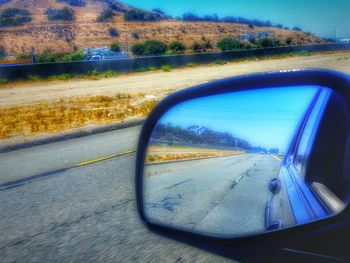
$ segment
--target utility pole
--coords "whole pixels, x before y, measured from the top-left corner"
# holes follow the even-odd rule
[[[239,29],[240,28],[239,32],[242,33],[242,37],[246,35],[247,32],[244,28],[244,24],[240,24],[240,25]],[[239,51],[241,48],[241,34],[240,33],[238,37]]]
[[[35,63],[36,63],[35,51],[34,47],[31,47],[30,54],[32,58],[32,62]]]
[[[126,52],[129,53],[129,49],[128,40],[128,36],[127,32],[125,36],[126,38]]]

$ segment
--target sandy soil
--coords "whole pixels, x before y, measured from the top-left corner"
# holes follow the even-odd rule
[[[181,154],[202,153],[212,153],[219,154],[217,153],[228,154],[232,154],[237,153],[237,151],[229,150],[218,149],[198,147],[184,146],[179,146],[169,145],[167,146],[149,146],[147,150],[148,155],[149,154],[165,154],[169,153],[176,154]]]
[[[193,160],[198,159],[219,157],[244,154],[240,151],[229,150],[215,149],[192,147],[168,146],[152,146],[148,148],[146,159],[146,163],[160,163],[176,161]]]
[[[161,72],[133,73],[121,75],[117,77],[99,80],[77,79],[66,81],[44,82],[19,84],[9,84],[0,89],[0,107],[12,105],[30,104],[41,101],[49,101],[63,98],[97,96],[100,95],[108,96],[120,93],[142,93],[155,98],[161,98],[174,91],[215,80],[233,76],[258,72],[275,71],[285,69],[318,68],[323,68],[336,70],[350,74],[350,52],[340,52],[329,54],[319,54],[310,56],[294,57],[282,59],[276,59],[260,61],[254,61],[235,63],[231,63],[224,65],[216,65],[200,66],[192,68],[185,68],[175,69],[170,72]]]

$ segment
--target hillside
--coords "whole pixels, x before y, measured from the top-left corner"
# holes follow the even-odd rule
[[[10,27],[6,26],[0,27],[0,46],[4,47],[7,53],[14,56],[21,54],[28,53],[31,47],[34,47],[37,53],[49,50],[53,52],[70,52],[77,49],[106,46],[113,42],[118,42],[124,50],[130,50],[132,45],[145,40],[156,39],[169,43],[175,40],[182,41],[188,48],[195,42],[210,42],[215,46],[218,41],[225,37],[231,37],[238,38],[248,33],[256,34],[262,32],[268,32],[281,42],[285,43],[289,37],[292,41],[288,44],[300,44],[319,43],[323,41],[314,35],[305,33],[301,31],[285,30],[275,27],[256,27],[240,24],[205,22],[187,22],[167,19],[159,22],[129,22],[124,20],[124,13],[133,8],[121,2],[112,0],[84,0],[85,6],[69,6],[69,0],[0,0],[0,12],[8,8],[17,8],[26,9],[31,15],[31,21],[19,26]],[[70,21],[55,20],[50,22],[46,13],[48,8],[59,9],[68,6],[74,10],[74,20]],[[103,22],[97,22],[99,15],[110,6],[113,5],[115,15],[111,21]],[[119,36],[112,37],[109,32],[109,28],[115,28]],[[78,3],[82,0],[73,0]]]

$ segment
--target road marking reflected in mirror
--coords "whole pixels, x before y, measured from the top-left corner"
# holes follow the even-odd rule
[[[279,161],[281,161],[283,160],[274,155],[271,156]]]

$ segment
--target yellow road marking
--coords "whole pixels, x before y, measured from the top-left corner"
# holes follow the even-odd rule
[[[79,167],[103,161],[120,156],[133,153],[136,151],[134,150],[130,150],[128,151],[116,154],[114,154],[102,157],[87,161],[79,163],[73,166],[74,167]]]
[[[65,172],[68,170],[75,168],[80,167],[94,163],[100,162],[106,160],[116,157],[125,155],[130,154],[136,152],[135,150],[131,150],[124,152],[110,155],[83,162],[79,163],[78,164],[63,168],[45,172],[40,174],[17,180],[3,184],[0,184],[0,191],[19,186],[30,182],[37,179],[49,176],[60,173]]]

